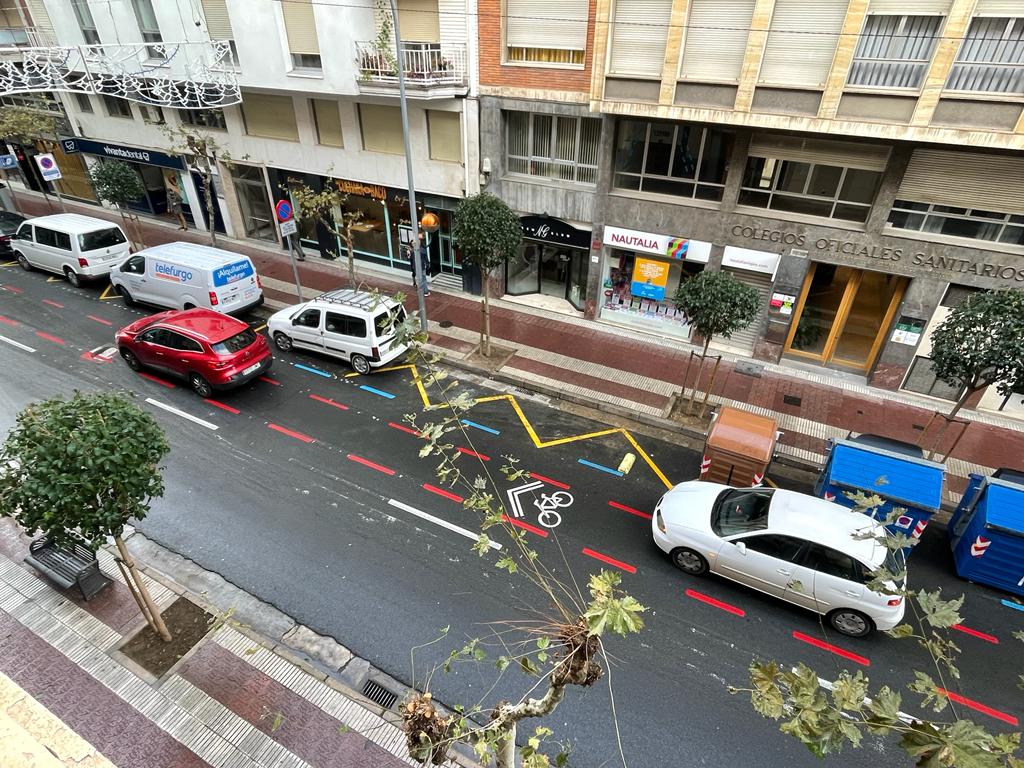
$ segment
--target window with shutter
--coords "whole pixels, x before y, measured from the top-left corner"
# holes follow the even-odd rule
[[[208,33],[211,40],[232,40],[234,37],[226,4],[226,0],[201,0]]]
[[[338,102],[324,99],[310,99],[317,133],[318,143],[326,146],[343,147],[342,132]]]
[[[505,6],[504,29],[507,60],[511,62],[527,62],[531,63],[583,65],[587,38],[588,14],[588,0],[565,0],[556,4],[548,0],[507,0]]]
[[[316,30],[313,7],[311,0],[290,0],[281,4],[289,48],[294,66],[300,68],[320,68],[320,49]]]
[[[773,85],[822,88],[828,76],[845,18],[849,0],[816,0],[812,4],[802,0],[777,0],[771,22],[759,75],[759,82]]]
[[[462,147],[460,113],[435,110],[427,110],[429,149],[431,159],[452,162],[462,162]]]
[[[252,136],[295,141],[299,140],[293,102],[291,97],[274,95],[247,93],[243,94],[242,110],[246,133]]]
[[[980,17],[973,20],[958,53],[946,85],[947,90],[960,91],[1017,94],[1024,93],[1024,17]]]
[[[438,0],[398,0],[397,6],[399,19],[399,29],[402,41],[440,43]]]
[[[393,154],[404,154],[404,145],[401,124],[401,116],[399,107],[365,104],[359,104],[359,115],[363,146],[364,150]]]
[[[684,39],[680,77],[691,80],[736,82],[739,78],[756,0],[691,0],[690,12]]]
[[[867,17],[858,41],[848,79],[850,85],[875,88],[918,88],[924,78],[937,43],[943,20],[941,16],[872,15]]]
[[[589,185],[596,183],[601,124],[600,119],[559,116],[513,111],[505,112],[506,148],[506,169],[511,174],[518,174]]]
[[[614,11],[614,22],[612,28],[609,74],[660,79],[664,62],[669,23],[671,18],[672,0],[616,0]]]

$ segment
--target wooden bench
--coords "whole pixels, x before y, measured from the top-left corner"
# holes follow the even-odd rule
[[[44,536],[31,541],[29,555],[25,557],[24,561],[57,584],[64,588],[78,587],[84,600],[88,601],[110,583],[111,579],[101,572],[95,553],[87,547],[77,543],[59,545]]]

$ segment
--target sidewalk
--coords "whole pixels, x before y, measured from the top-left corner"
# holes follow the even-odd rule
[[[10,520],[0,520],[0,768],[78,766],[92,768],[395,768],[418,764],[409,758],[397,716],[343,686],[338,680],[253,630],[224,621],[157,681],[116,650],[143,621],[108,551],[100,550],[101,568],[115,581],[88,603],[69,591],[58,590],[22,563],[28,541]],[[184,597],[181,585],[147,576],[146,581],[161,609]]]
[[[700,434],[666,418],[682,389],[684,370],[693,346],[496,299],[492,303],[492,333],[496,344],[516,350],[496,372],[478,371],[504,383],[519,386],[693,436]],[[809,466],[821,465],[829,438],[844,437],[850,432],[874,433],[947,451],[959,430],[954,426],[941,435],[938,420],[924,436],[935,408],[947,409],[945,404],[920,396],[859,385],[826,372],[745,359],[725,354],[710,401],[738,405],[776,418],[782,431],[781,454],[794,462]],[[955,505],[964,489],[968,472],[989,473],[992,469],[1019,461],[1024,454],[1024,424],[996,414],[968,411],[961,414],[970,424],[949,459],[946,502]],[[437,284],[427,300],[431,347],[442,353],[450,363],[464,367],[479,338],[479,300]],[[261,275],[270,308],[284,306],[297,300],[288,254],[270,244],[266,246],[222,238],[224,247],[251,256]],[[313,255],[299,265],[304,297],[347,284],[344,261],[330,262]],[[206,243],[204,232],[178,232],[171,223],[142,220],[141,227],[148,245],[184,239]],[[409,279],[358,264],[360,280],[385,291],[410,293]],[[41,196],[18,195],[24,211],[39,214],[48,212]],[[69,203],[68,208],[117,220],[117,213]],[[413,308],[416,296],[410,296],[409,307]]]

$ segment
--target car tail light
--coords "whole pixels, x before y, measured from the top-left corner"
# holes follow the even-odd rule
[[[80,267],[88,267],[89,265],[88,261],[86,258],[80,257],[78,259],[78,263]]]
[[[902,596],[898,597],[890,598],[886,604],[890,607],[895,607],[899,606],[902,602],[903,598]]]
[[[9,235],[0,235],[0,242],[6,243],[11,241],[11,236]]]
[[[232,359],[220,359],[212,363],[210,367],[214,370],[222,370],[232,365],[233,361]]]
[[[379,352],[379,348],[377,346],[373,346],[371,352],[371,356],[374,361],[380,360]]]
[[[255,275],[256,279],[256,283],[258,288],[262,289],[262,283],[260,278],[258,274]]]
[[[656,523],[659,530],[663,533],[667,533],[667,529],[661,512],[659,508],[656,513]]]
[[[209,294],[209,298],[211,306],[217,306],[219,302],[216,292],[210,290]]]

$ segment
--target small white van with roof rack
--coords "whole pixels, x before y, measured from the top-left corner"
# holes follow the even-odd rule
[[[272,315],[268,322],[267,331],[279,350],[286,352],[293,349],[317,352],[346,360],[358,374],[369,374],[373,369],[395,363],[406,354],[408,347],[397,340],[396,328],[407,318],[404,307],[392,298],[352,289],[343,289],[325,293],[309,301],[288,307]]]
[[[130,243],[118,225],[106,220],[77,214],[54,214],[30,219],[22,223],[11,239],[10,245],[16,259],[25,271],[35,268],[63,275],[71,285],[78,286],[82,281],[103,278],[132,251]]]

